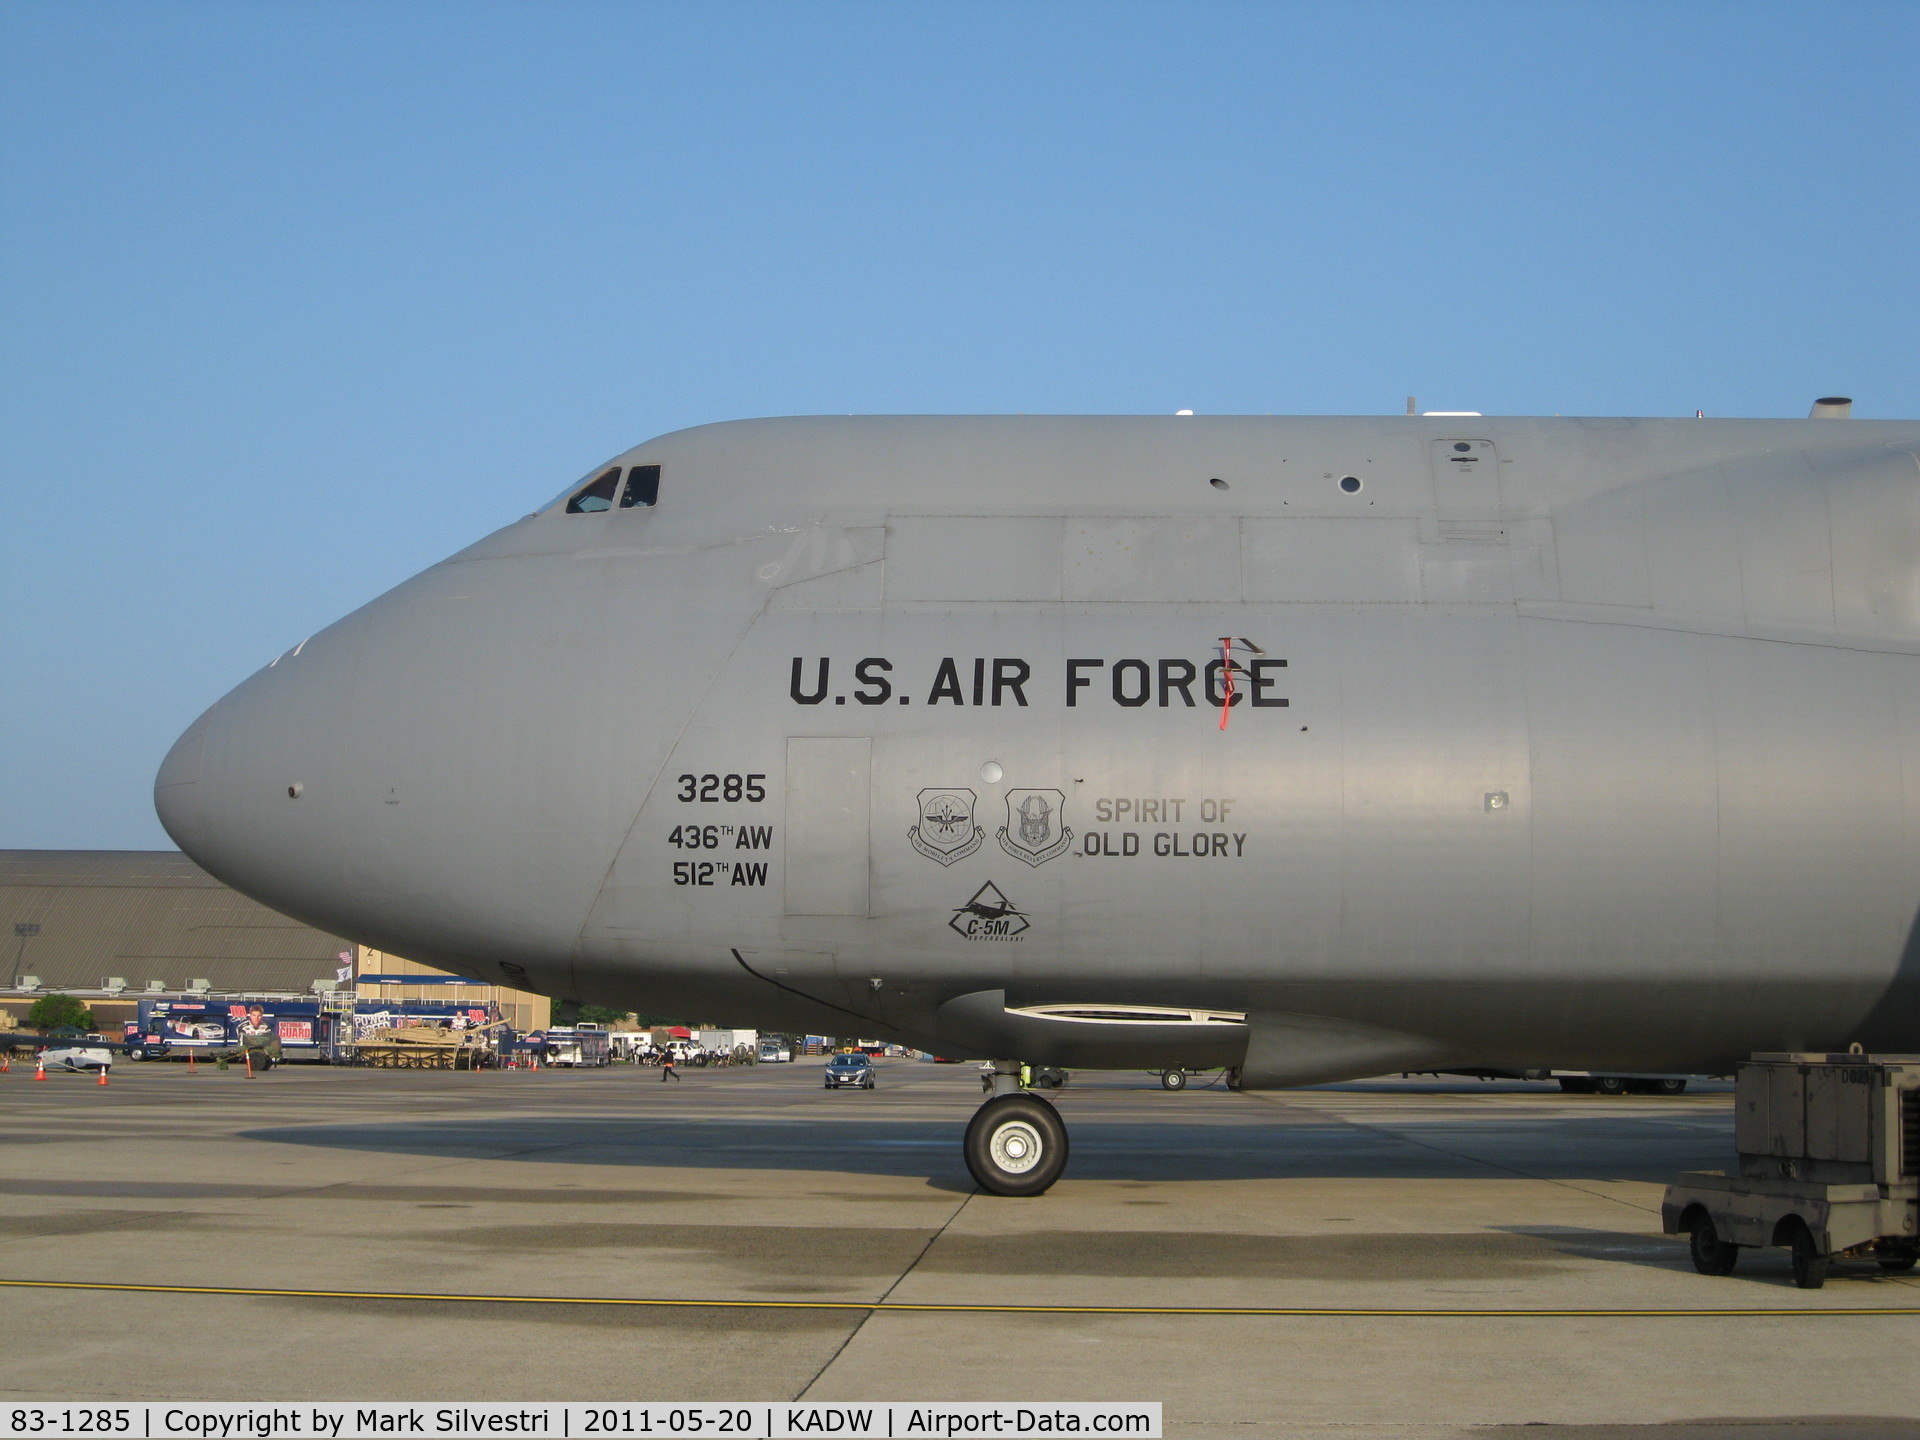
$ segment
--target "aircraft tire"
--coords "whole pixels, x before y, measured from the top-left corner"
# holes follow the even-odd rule
[[[1720,1237],[1711,1218],[1703,1211],[1695,1215],[1689,1237],[1690,1258],[1698,1274],[1713,1276],[1726,1276],[1734,1270],[1738,1260],[1739,1246]]]
[[[1068,1158],[1068,1140],[1066,1128],[1051,1104],[1023,1092],[993,1098],[978,1108],[965,1133],[964,1152],[969,1172],[985,1192],[1006,1197],[1032,1197],[1043,1193],[1063,1174]]]
[[[1163,1088],[1169,1091],[1180,1091],[1186,1088],[1188,1078],[1183,1070],[1177,1068],[1163,1071],[1161,1077],[1161,1083]]]
[[[1800,1289],[1818,1289],[1824,1286],[1831,1257],[1819,1251],[1815,1238],[1806,1223],[1795,1216],[1791,1223],[1790,1245],[1794,1283]]]
[[[1225,1071],[1225,1080],[1226,1088],[1232,1091],[1240,1091],[1244,1089],[1244,1083],[1240,1067],[1231,1067]]]
[[[1877,1261],[1879,1267],[1882,1271],[1890,1273],[1904,1273],[1912,1271],[1920,1261],[1920,1256],[1909,1255],[1902,1257],[1880,1256]]]

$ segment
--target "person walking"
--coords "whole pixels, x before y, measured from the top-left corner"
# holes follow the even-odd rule
[[[677,1082],[680,1078],[675,1068],[675,1055],[670,1049],[665,1052],[661,1063],[662,1073],[662,1083],[671,1078]]]

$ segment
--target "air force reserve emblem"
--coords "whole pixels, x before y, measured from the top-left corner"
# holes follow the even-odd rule
[[[1058,789],[1014,789],[1006,795],[1007,825],[998,832],[999,843],[1006,852],[1030,865],[1037,866],[1064,853],[1071,842],[1073,832],[1063,825],[1064,795]]]
[[[909,830],[909,841],[918,853],[943,865],[950,865],[975,853],[984,841],[984,829],[974,824],[975,792],[970,789],[928,788],[918,793],[918,812],[921,822]]]

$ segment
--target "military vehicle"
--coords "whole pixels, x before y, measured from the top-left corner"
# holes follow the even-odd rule
[[[228,885],[319,928],[465,975],[583,1003],[710,1016],[778,1032],[869,1035],[995,1066],[965,1148],[977,1179],[995,1193],[1038,1194],[1065,1165],[1067,1134],[1053,1105],[1020,1089],[1020,1067],[1236,1069],[1249,1090],[1416,1069],[1549,1067],[1631,1074],[1724,1073],[1751,1051],[1920,1049],[1920,422],[1857,421],[1832,397],[1807,420],[1410,417],[813,417],[719,423],[659,436],[597,467],[557,497],[286,651],[205,713],[173,747],[156,781],[158,813],[180,847]]]

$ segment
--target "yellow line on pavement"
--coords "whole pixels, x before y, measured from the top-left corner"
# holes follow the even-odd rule
[[[1889,1306],[1613,1308],[1599,1307],[1478,1308],[1065,1305],[715,1299],[456,1294],[2,1279],[0,1287],[156,1294],[456,1303],[641,1307],[650,1308],[1066,1315],[1290,1317],[1317,1318],[1648,1318],[1920,1316],[1920,1306]]]

